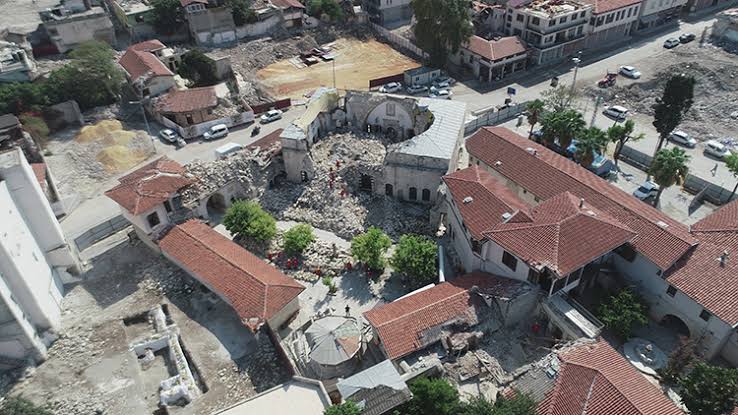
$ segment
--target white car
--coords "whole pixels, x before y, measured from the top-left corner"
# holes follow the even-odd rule
[[[207,141],[224,137],[228,135],[229,131],[225,124],[218,124],[213,126],[207,131],[203,134],[203,138]]]
[[[646,181],[640,185],[633,193],[634,196],[640,200],[644,201],[650,198],[655,197],[658,192],[659,186],[655,183],[651,181]]]
[[[431,92],[429,95],[430,98],[445,99],[447,100],[451,99],[452,93],[450,90],[446,89],[437,89],[433,90],[433,88]]]
[[[260,116],[260,122],[263,124],[269,123],[278,120],[282,118],[282,111],[274,109],[275,110],[270,110],[264,114]]]
[[[668,138],[671,142],[682,145],[689,148],[696,148],[697,140],[689,136],[686,132],[679,130],[672,132]]]
[[[603,114],[618,121],[622,121],[626,118],[629,111],[626,107],[615,105],[606,108],[603,112]]]
[[[626,77],[633,79],[639,79],[641,76],[641,74],[635,67],[631,66],[621,66],[619,69],[619,73]]]
[[[164,140],[167,142],[172,143],[177,143],[178,139],[178,134],[174,131],[170,129],[164,129],[159,132],[159,136]]]
[[[416,94],[424,92],[428,90],[428,86],[418,85],[411,85],[406,88],[407,93],[412,94]]]
[[[719,142],[715,140],[710,140],[705,142],[705,146],[704,151],[705,154],[716,158],[722,160],[731,155],[731,153],[726,146]]]
[[[669,38],[664,42],[663,47],[669,49],[673,48],[677,46],[681,43],[679,39],[677,38]]]
[[[436,88],[440,89],[444,89],[449,88],[451,84],[450,83],[448,80],[435,80],[433,84]]]
[[[379,88],[379,92],[386,93],[392,93],[400,91],[402,89],[402,85],[398,82],[391,82],[389,83],[384,85]]]

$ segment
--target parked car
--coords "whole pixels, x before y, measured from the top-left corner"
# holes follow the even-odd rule
[[[722,160],[732,154],[725,145],[715,140],[710,140],[705,143],[704,153],[709,156]]]
[[[229,132],[228,127],[224,124],[218,124],[213,126],[207,131],[203,135],[204,140],[211,140],[221,138],[227,136]]]
[[[606,108],[603,112],[603,114],[618,121],[622,121],[626,118],[629,111],[627,108],[617,105],[613,105],[615,106],[610,106]]]
[[[379,88],[379,92],[386,93],[394,93],[399,91],[402,89],[402,85],[398,82],[391,82],[389,83],[384,85]]]
[[[687,43],[692,41],[696,39],[696,35],[693,33],[685,33],[681,35],[680,34],[679,41],[682,43]]]
[[[673,48],[677,46],[681,43],[679,39],[677,38],[669,38],[664,42],[663,47],[669,49]]]
[[[639,79],[641,76],[641,74],[635,67],[631,66],[621,66],[619,69],[619,73],[629,78],[634,79]]]
[[[271,110],[260,116],[260,122],[263,124],[269,123],[278,120],[282,118],[282,111],[275,109]]]
[[[689,136],[685,131],[678,130],[671,133],[668,139],[672,142],[690,148],[696,148],[697,140]]]
[[[227,158],[231,154],[235,153],[245,148],[241,144],[230,142],[215,149],[215,155],[216,159],[223,159]]]
[[[179,136],[176,132],[170,129],[164,129],[159,132],[159,136],[165,141],[173,144],[177,142]]]
[[[447,80],[438,80],[438,79],[433,82],[433,86],[434,86],[439,89],[445,89],[450,87],[450,82]]]
[[[651,181],[644,181],[633,193],[633,195],[640,200],[644,201],[651,198],[655,197],[659,190],[659,186],[655,183]]]
[[[444,89],[436,89],[430,92],[429,97],[431,98],[444,99],[449,100],[447,99],[451,99],[452,93],[450,90]]]
[[[427,86],[419,85],[411,85],[406,88],[407,92],[410,94],[416,94],[428,91],[428,87]]]

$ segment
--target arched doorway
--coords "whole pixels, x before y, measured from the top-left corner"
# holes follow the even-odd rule
[[[215,193],[208,198],[206,205],[208,215],[211,219],[216,220],[225,213],[226,209],[226,201],[224,196],[220,193]]]
[[[670,314],[666,314],[662,319],[660,323],[663,326],[669,329],[673,330],[679,334],[686,337],[690,337],[690,332],[689,328],[684,321],[680,318]]]
[[[430,201],[430,190],[428,189],[423,189],[422,192],[422,200],[425,201]]]
[[[365,174],[361,174],[360,178],[359,189],[362,191],[368,192],[372,192],[373,188],[373,177],[369,175]]]
[[[409,199],[413,201],[417,200],[417,188],[414,187],[410,187],[409,190]]]
[[[390,197],[393,196],[393,185],[388,183],[386,184],[385,185],[385,195],[390,196]]]

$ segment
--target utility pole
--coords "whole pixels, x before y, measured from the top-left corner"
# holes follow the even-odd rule
[[[572,58],[572,60],[575,64],[573,78],[571,86],[571,94],[573,95],[574,93],[576,80],[579,66],[581,62],[581,51],[579,51],[576,57]]]
[[[129,104],[134,105],[140,105],[140,106],[143,116],[147,132],[152,141],[152,145],[154,143],[154,139],[151,133],[150,127],[147,118],[144,106],[144,100],[142,99],[138,101],[129,101]]]
[[[334,59],[332,61],[333,82],[333,88],[336,89],[336,80],[335,63],[335,56]]]

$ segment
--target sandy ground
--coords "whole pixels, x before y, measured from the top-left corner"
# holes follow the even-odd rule
[[[340,89],[368,90],[368,80],[401,73],[408,69],[420,66],[418,62],[398,52],[387,45],[374,40],[363,41],[343,38],[338,40],[331,46],[336,56],[335,64],[336,86]],[[293,98],[299,98],[321,86],[333,86],[333,62],[321,62],[309,67],[298,69],[288,58],[268,66],[257,72],[257,76],[260,82],[275,96],[287,96]]]

